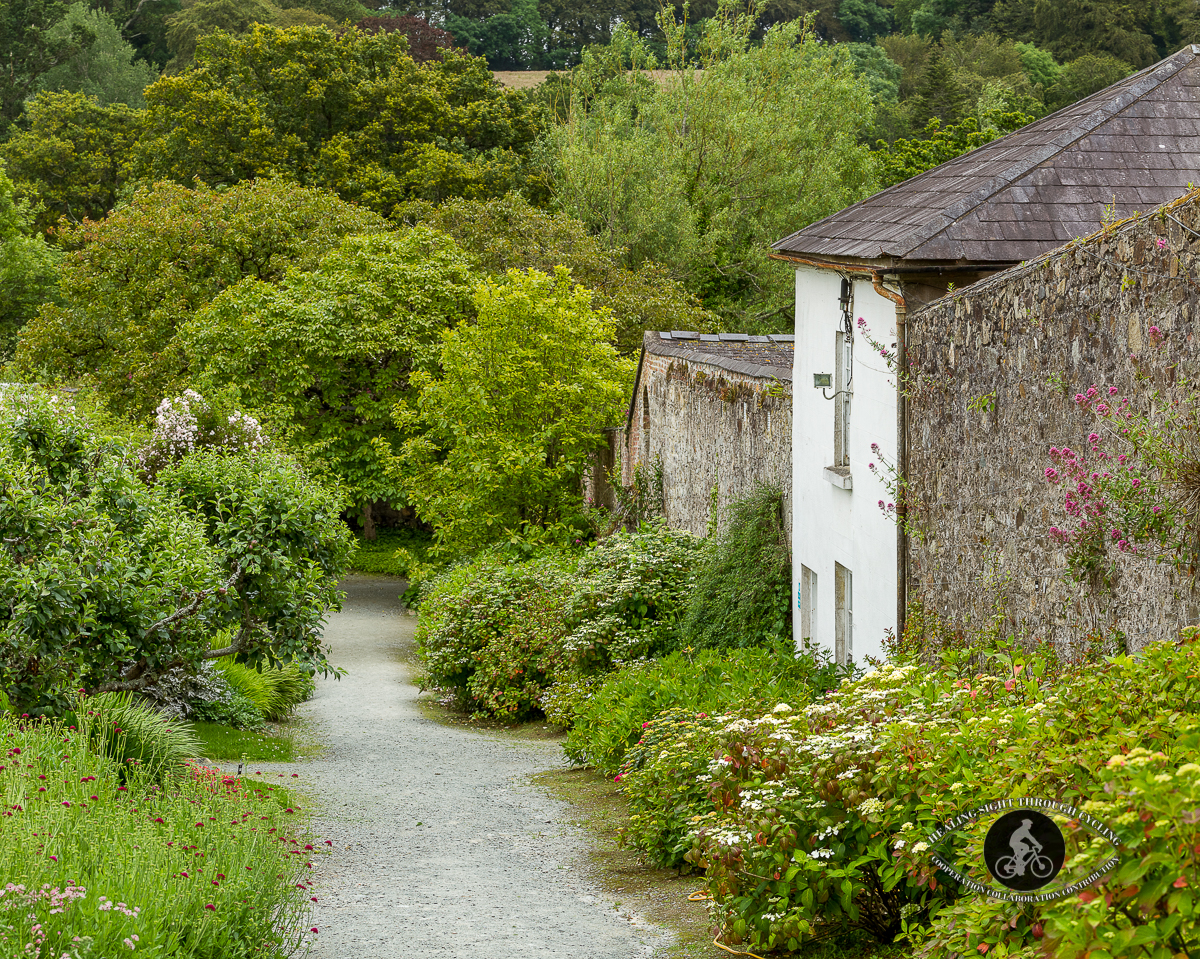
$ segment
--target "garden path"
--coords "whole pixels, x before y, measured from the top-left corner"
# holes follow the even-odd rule
[[[416,621],[397,604],[398,581],[384,577],[353,576],[344,585],[348,594],[344,610],[332,617],[325,634],[334,663],[349,670],[345,679],[323,681],[301,714],[324,749],[320,758],[291,766],[305,791],[318,798],[317,835],[334,841],[333,855],[315,860],[314,955],[326,959],[440,959],[624,959],[652,955],[671,939],[662,929],[622,917],[581,874],[582,835],[563,821],[565,807],[528,784],[529,775],[562,764],[559,744],[445,725],[423,715],[406,661],[411,654]],[[268,778],[286,767],[255,765]]]

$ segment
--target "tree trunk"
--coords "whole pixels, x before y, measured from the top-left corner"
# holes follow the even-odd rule
[[[369,501],[363,504],[361,518],[363,529],[363,536],[366,541],[374,541],[376,538],[376,528],[373,513],[373,504]]]

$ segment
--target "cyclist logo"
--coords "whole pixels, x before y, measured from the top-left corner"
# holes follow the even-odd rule
[[[1001,817],[988,831],[984,844],[984,856],[987,867],[993,878],[1008,888],[1023,891],[1038,889],[1048,884],[1062,867],[1065,857],[1065,842],[1061,831],[1052,819],[1042,813],[1029,809],[1017,809]]]

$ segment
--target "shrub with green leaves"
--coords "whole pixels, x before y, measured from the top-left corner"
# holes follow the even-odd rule
[[[310,698],[315,690],[315,683],[311,676],[306,675],[293,663],[256,669],[237,662],[232,657],[216,660],[216,666],[233,690],[250,702],[265,720],[277,721],[287,718],[299,704]],[[242,724],[229,723],[238,727]]]
[[[702,540],[688,532],[673,529],[660,522],[645,523],[634,533],[620,532],[596,544],[581,557],[577,572],[577,585],[569,601],[568,620],[572,631],[565,645],[572,671],[584,675],[606,672],[615,666],[662,655],[682,646],[680,625],[702,551]]]
[[[120,764],[134,763],[152,780],[162,782],[179,778],[188,761],[197,757],[200,752],[199,744],[187,725],[167,717],[150,707],[134,700],[130,693],[103,693],[98,696],[80,701],[75,713],[83,710],[89,720],[81,724],[75,716],[72,723],[87,731],[90,737],[88,748]]]
[[[635,663],[605,677],[576,707],[570,718],[570,731],[563,750],[575,764],[589,765],[610,776],[620,770],[628,751],[637,743],[647,722],[666,709],[682,709],[689,713],[722,713],[730,710],[772,706],[781,701],[804,703],[836,685],[846,670],[810,654],[799,655],[783,644],[771,649],[678,651],[661,659]]]
[[[747,496],[726,508],[726,525],[709,537],[683,622],[683,630],[688,643],[698,647],[731,648],[767,645],[791,637],[791,558],[784,525],[782,488],[761,483]]]
[[[489,555],[455,566],[431,583],[423,593],[417,639],[429,686],[451,690],[462,705],[476,712],[514,721],[524,718],[539,707],[542,692],[562,668],[566,605],[572,586],[575,561],[567,555],[550,554],[531,560],[511,560]]]
[[[1143,944],[1182,954],[1200,947],[1200,902],[1192,892],[1200,881],[1200,818],[1190,813],[1200,797],[1200,647],[1191,635],[1178,644],[1153,644],[1136,657],[1123,654],[1077,669],[1007,640],[946,653],[939,663],[921,659],[886,664],[802,710],[782,707],[722,724],[713,759],[695,780],[708,782],[709,809],[693,824],[688,860],[703,869],[723,941],[741,948],[793,950],[837,930],[862,929],[885,943],[904,933],[920,956],[1051,954],[1068,957],[1157,955]],[[1060,799],[1096,817],[1118,833],[1120,864],[1085,892],[1039,903],[1014,903],[961,890],[932,864],[926,839],[940,824],[995,800],[1027,796]],[[1082,879],[1114,853],[1111,845],[1079,822],[1057,816],[1067,843],[1067,867],[1043,892],[1053,892]],[[978,883],[992,884],[981,854],[990,818],[946,836],[938,850]]]

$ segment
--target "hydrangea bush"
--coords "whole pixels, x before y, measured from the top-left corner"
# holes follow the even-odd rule
[[[1152,644],[1137,658],[1121,654],[1080,669],[1006,640],[964,657],[950,651],[938,667],[901,656],[807,706],[782,702],[753,714],[728,713],[715,717],[670,712],[650,723],[630,754],[621,781],[641,811],[634,827],[648,851],[664,862],[686,846],[686,859],[704,871],[715,922],[726,945],[760,951],[791,950],[840,930],[863,929],[886,943],[903,934],[922,956],[1157,955],[1146,943],[1170,956],[1200,947],[1200,907],[1193,895],[1200,871],[1200,647],[1190,632],[1177,644]],[[1097,817],[1120,836],[1120,865],[1082,893],[1043,903],[1013,903],[962,890],[932,865],[926,840],[940,824],[992,801],[1026,796],[1060,800]],[[1077,821],[1063,821],[1068,860],[1056,885],[1077,882],[1114,854],[1110,843]],[[980,855],[985,821],[947,836],[938,848],[978,882],[990,883]]]

